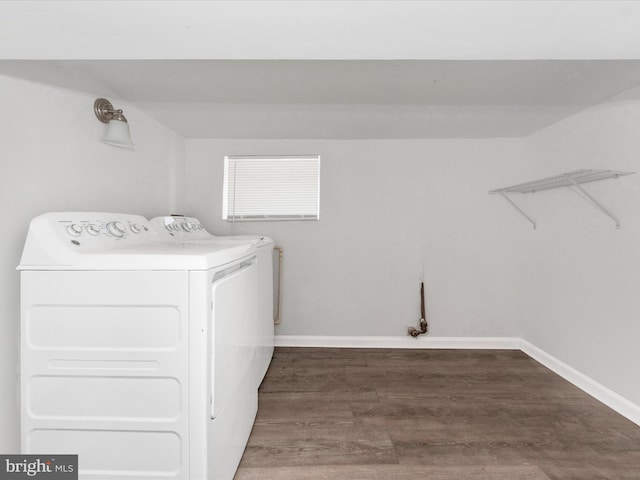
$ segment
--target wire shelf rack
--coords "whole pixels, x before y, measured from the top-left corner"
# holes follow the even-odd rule
[[[594,198],[580,185],[586,183],[610,179],[615,179],[621,176],[633,174],[636,172],[611,170],[580,169],[561,174],[511,186],[496,189],[489,192],[491,194],[500,194],[507,201],[536,228],[536,222],[519,207],[506,193],[533,193],[540,191],[565,187],[575,187],[598,208],[615,222],[617,228],[620,228],[620,221],[607,209]]]

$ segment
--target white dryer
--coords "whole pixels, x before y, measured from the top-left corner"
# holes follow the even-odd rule
[[[255,244],[257,248],[258,292],[257,303],[258,315],[253,331],[247,333],[253,336],[256,346],[255,368],[254,366],[256,386],[260,385],[271,362],[274,350],[274,320],[276,316],[274,309],[278,296],[279,281],[274,276],[274,242],[270,237],[257,235],[216,236],[208,232],[197,218],[184,216],[173,215],[152,218],[149,222],[158,233],[166,238],[180,242],[211,242],[215,244],[221,242],[250,242]]]
[[[21,428],[23,453],[78,453],[80,479],[232,479],[242,455],[257,411],[257,391],[251,370],[254,347],[245,335],[255,318],[257,281],[256,248],[253,243],[229,242],[216,245],[162,240],[144,217],[123,213],[48,213],[32,220],[20,264],[21,278]]]

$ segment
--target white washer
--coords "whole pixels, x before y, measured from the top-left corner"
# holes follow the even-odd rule
[[[255,349],[245,335],[255,321],[257,279],[256,248],[252,243],[230,242],[218,244],[171,242],[162,239],[144,217],[125,213],[48,213],[32,220],[21,260],[21,428],[23,453],[78,453],[80,479],[232,479],[242,455],[257,411],[257,391],[251,370]]]
[[[219,242],[250,242],[256,245],[257,251],[259,287],[258,298],[258,319],[254,331],[247,333],[252,335],[256,343],[255,376],[256,386],[260,385],[270,364],[274,350],[274,304],[277,293],[274,288],[277,283],[274,279],[274,243],[272,239],[266,236],[252,235],[218,236],[212,234],[206,230],[196,217],[176,216],[164,216],[152,218],[149,223],[160,235],[172,240],[182,242],[211,242],[215,244]]]

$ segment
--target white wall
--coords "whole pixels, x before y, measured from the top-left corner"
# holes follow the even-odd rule
[[[129,104],[111,98],[116,107],[123,108],[130,124],[137,151],[133,152],[102,144],[99,140],[104,126],[93,115],[93,101],[104,92],[93,94],[61,89],[0,75],[0,99],[4,113],[0,118],[0,193],[3,209],[2,219],[3,231],[0,252],[0,290],[3,296],[0,308],[0,413],[2,424],[0,431],[0,453],[19,452],[19,413],[16,399],[19,323],[19,275],[16,271],[30,218],[48,211],[109,211],[135,213],[152,216],[177,207],[182,197],[180,184],[184,163],[184,140]]]
[[[184,213],[199,217],[212,232],[220,234],[255,232],[270,235],[284,248],[282,324],[276,333],[283,335],[355,336],[405,336],[407,325],[417,323],[420,317],[419,283],[423,268],[431,336],[519,336],[520,286],[512,281],[527,260],[521,253],[517,239],[528,233],[501,198],[486,193],[528,169],[521,140],[497,139],[493,140],[329,140],[283,141],[187,140],[186,181],[188,186]],[[228,154],[321,154],[321,219],[316,222],[266,222],[230,224],[221,219],[221,191],[224,156]]]
[[[522,302],[524,338],[530,342],[636,404],[640,406],[640,383],[638,379],[640,324],[640,247],[640,174],[584,185],[585,189],[620,218],[623,227],[618,231],[611,220],[580,196],[567,189],[536,193],[527,200],[538,223],[538,229],[523,246],[531,250],[531,265],[527,300]],[[556,124],[528,138],[527,143],[536,172],[531,180],[580,168],[591,168],[640,171],[640,143],[637,138],[640,121],[640,89],[635,89]],[[524,174],[513,179],[528,181]]]

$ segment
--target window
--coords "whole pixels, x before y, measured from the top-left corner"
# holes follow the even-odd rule
[[[319,182],[320,156],[225,156],[223,196],[223,219],[230,221],[275,220],[315,220],[319,218]]]

